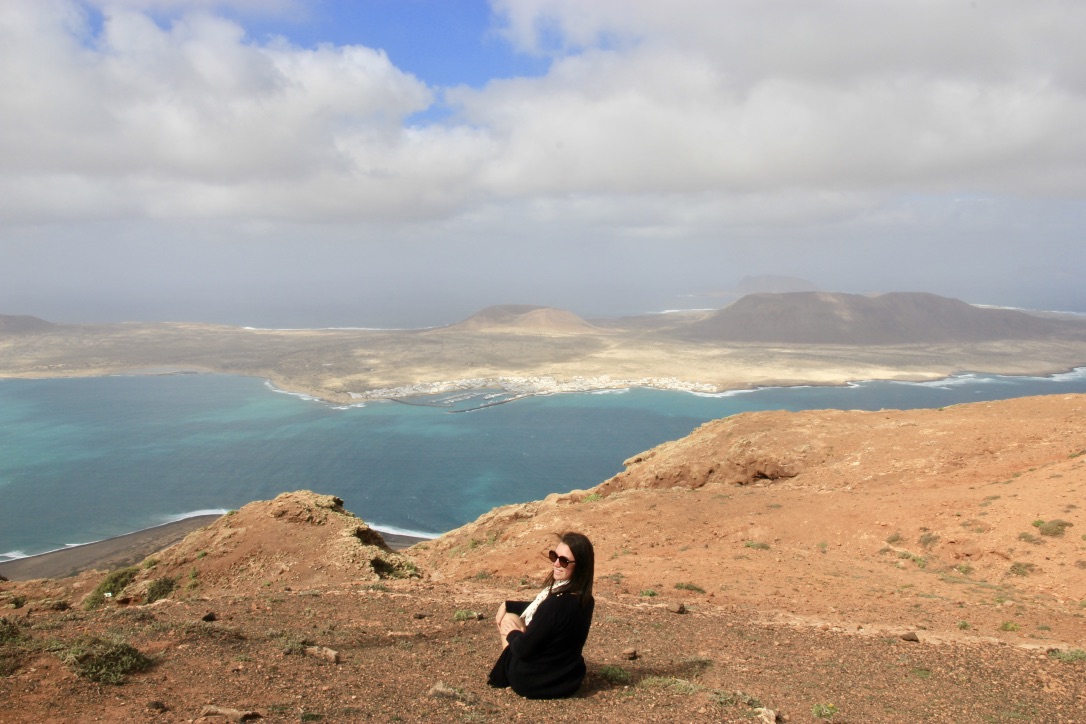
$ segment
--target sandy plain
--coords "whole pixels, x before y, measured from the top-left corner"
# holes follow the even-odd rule
[[[682,340],[667,334],[667,326],[682,323],[685,315],[661,315],[669,319],[648,324],[634,318],[567,332],[560,327],[523,330],[446,328],[398,331],[338,329],[316,330],[263,330],[216,325],[176,323],[92,325],[55,325],[42,332],[0,335],[0,376],[16,378],[78,377],[116,374],[221,373],[264,377],[280,388],[339,404],[462,388],[507,388],[525,394],[635,386],[710,392],[764,386],[811,384],[841,384],[856,380],[929,380],[965,371],[1018,375],[1052,374],[1086,364],[1086,337],[994,341],[959,344],[846,345],[725,343]]]

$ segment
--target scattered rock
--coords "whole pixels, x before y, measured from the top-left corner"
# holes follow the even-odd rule
[[[218,620],[217,614],[213,612],[209,612],[200,619],[205,622],[212,622]]]
[[[920,640],[917,633],[913,631],[909,631],[901,635],[900,638],[905,641],[914,642],[919,642]]]
[[[413,614],[413,618],[417,620],[425,619],[428,615],[428,614],[421,612],[417,612]]]
[[[161,701],[155,700],[147,702],[146,707],[148,710],[158,712],[165,712],[169,711],[168,707]]]
[[[304,649],[305,655],[323,659],[336,664],[340,663],[340,656],[338,652],[327,647],[313,646],[309,646]]]
[[[427,695],[436,698],[446,698],[470,704],[476,702],[476,697],[469,692],[465,692],[438,681],[428,690]]]
[[[241,722],[263,718],[259,712],[251,710],[244,711],[240,710],[212,705],[205,705],[200,713],[199,717],[223,717],[233,721]]]
[[[758,717],[758,721],[767,724],[774,724],[779,720],[775,711],[765,707],[761,707],[753,709],[753,713]]]
[[[627,660],[636,660],[638,657],[638,651],[634,648],[627,648],[622,651],[622,657]]]
[[[686,606],[681,602],[672,602],[667,605],[667,610],[673,613],[682,614],[686,612]]]

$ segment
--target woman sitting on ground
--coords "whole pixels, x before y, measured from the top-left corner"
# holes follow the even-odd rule
[[[495,618],[504,648],[489,677],[488,685],[500,688],[511,687],[518,695],[535,699],[547,699],[571,696],[584,680],[586,669],[582,651],[589,632],[594,608],[592,592],[594,573],[594,552],[590,540],[580,533],[568,532],[560,536],[560,543],[549,554],[551,569],[542,591],[530,602],[507,601],[500,606]]]

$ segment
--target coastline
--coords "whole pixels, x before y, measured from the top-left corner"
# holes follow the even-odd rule
[[[53,579],[69,577],[91,570],[109,570],[138,564],[149,556],[180,541],[190,533],[218,520],[221,514],[194,516],[102,540],[7,561],[0,562],[0,576],[12,581],[20,581],[46,578]],[[378,530],[391,549],[401,550],[428,538]]]

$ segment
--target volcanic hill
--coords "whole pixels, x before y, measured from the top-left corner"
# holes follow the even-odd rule
[[[498,305],[485,308],[463,321],[442,329],[449,331],[480,332],[504,332],[534,334],[590,334],[600,331],[572,312],[556,308],[528,305]]]
[[[1010,339],[1038,339],[1062,335],[1084,336],[1083,327],[1063,321],[1042,318],[1015,310],[980,308],[958,300],[927,293],[903,292],[873,296],[820,292],[793,292],[776,294],[749,294],[728,306],[673,332],[677,336],[688,339],[728,342],[855,345],[954,343],[970,343]]]
[[[0,721],[221,721],[261,717],[273,721],[773,721],[919,722],[1004,721],[1086,721],[1086,395],[1060,395],[914,411],[755,412],[718,420],[628,460],[623,471],[592,489],[558,493],[539,501],[499,508],[439,538],[393,553],[333,496],[301,491],[246,505],[124,573],[98,607],[84,608],[104,572],[64,579],[0,583]],[[586,650],[589,675],[577,697],[557,702],[528,701],[484,685],[499,646],[490,617],[499,601],[532,596],[548,566],[543,554],[566,529],[584,530],[596,543],[596,616]],[[95,660],[88,655],[122,640],[146,657],[118,686],[94,682],[136,654]]]

